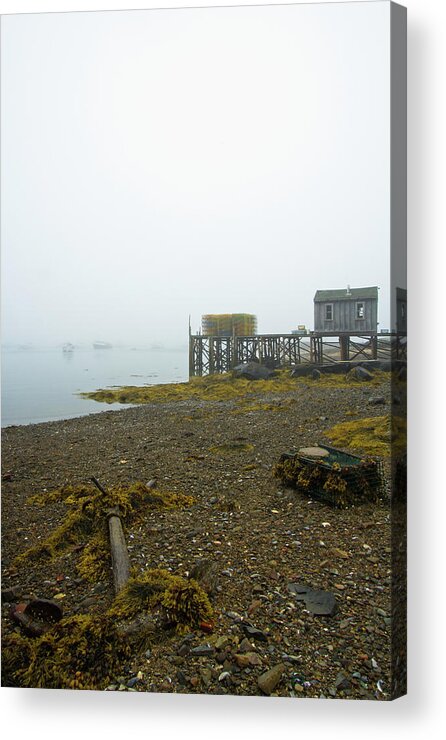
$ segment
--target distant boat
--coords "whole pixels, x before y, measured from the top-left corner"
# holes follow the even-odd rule
[[[102,341],[97,341],[93,343],[93,347],[96,349],[108,349],[112,348],[112,344],[108,342]]]
[[[64,352],[73,352],[74,348],[75,348],[73,344],[69,342],[63,345],[62,350]]]

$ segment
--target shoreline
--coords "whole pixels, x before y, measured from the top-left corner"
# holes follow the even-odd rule
[[[263,695],[258,678],[280,664],[280,680],[271,693],[278,696],[316,696],[389,699],[391,694],[390,510],[387,502],[338,511],[282,486],[271,471],[284,451],[330,440],[325,435],[335,424],[348,419],[377,416],[390,411],[390,375],[378,385],[335,385],[329,388],[314,384],[297,384],[295,390],[257,397],[258,404],[239,406],[237,399],[207,401],[200,399],[159,402],[63,420],[2,428],[3,589],[19,588],[21,600],[30,595],[54,599],[58,594],[65,614],[100,614],[114,597],[110,577],[97,584],[78,577],[76,566],[79,555],[75,549],[60,561],[33,562],[27,569],[15,567],[14,558],[49,535],[63,520],[67,507],[57,503],[39,508],[28,503],[31,496],[69,484],[78,485],[95,476],[106,487],[156,479],[159,488],[194,497],[190,508],[163,512],[145,510],[139,523],[125,531],[132,565],[137,571],[160,566],[184,577],[202,558],[211,559],[218,573],[218,588],[213,597],[216,624],[211,635],[195,630],[186,645],[180,634],[157,631],[148,657],[136,651],[124,672],[112,684],[129,690],[129,681],[135,690],[214,694]],[[297,581],[335,593],[338,613],[328,619],[316,618],[287,596],[287,583]],[[231,615],[241,615],[264,634],[265,642],[252,642],[252,666],[243,659],[243,636],[238,619]],[[7,636],[15,627],[9,615],[10,604],[2,605],[2,634]],[[367,405],[367,399],[378,394],[385,396],[386,406]],[[211,647],[201,656],[192,650],[205,644]],[[293,676],[305,676],[305,686]]]

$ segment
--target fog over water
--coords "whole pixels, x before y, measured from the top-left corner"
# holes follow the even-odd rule
[[[203,313],[246,312],[257,314],[259,333],[287,332],[302,323],[313,329],[313,298],[317,289],[380,285],[379,320],[382,328],[390,328],[389,261],[389,3],[22,15],[1,18],[2,226],[2,343],[57,346],[65,342],[90,345],[94,340],[181,348],[187,341],[189,314],[196,332]]]

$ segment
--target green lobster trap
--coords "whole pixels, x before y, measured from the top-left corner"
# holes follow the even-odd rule
[[[384,492],[384,482],[382,462],[369,458],[364,458],[347,453],[339,449],[323,445],[312,448],[303,448],[297,452],[283,453],[273,472],[286,486],[293,487],[313,498],[321,500],[337,508],[345,508],[367,502],[377,502]]]

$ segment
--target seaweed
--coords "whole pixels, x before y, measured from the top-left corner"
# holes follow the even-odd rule
[[[128,619],[134,617],[140,610],[152,610],[158,607],[163,609],[166,620],[174,625],[187,626],[191,628],[197,627],[202,621],[208,621],[212,618],[213,612],[208,596],[194,579],[186,579],[162,569],[153,569],[131,577],[126,586],[117,596],[109,612],[115,619]]]
[[[142,404],[192,400],[219,401],[255,400],[257,395],[287,393],[291,391],[304,391],[309,386],[314,386],[314,381],[309,377],[292,378],[288,368],[276,371],[275,377],[262,380],[249,380],[245,378],[234,377],[232,373],[224,373],[192,378],[187,382],[164,384],[149,386],[126,386],[115,388],[99,389],[95,391],[79,393],[81,397],[100,402]],[[323,373],[318,382],[318,387],[332,388],[337,387],[356,386],[358,382],[346,375]],[[389,378],[389,374],[382,371],[374,371],[373,378],[368,385],[378,385]],[[264,410],[273,410],[272,407]]]
[[[83,689],[96,690],[105,688],[122,669],[122,665],[130,659],[136,651],[144,651],[153,635],[152,623],[144,620],[144,616],[158,609],[162,612],[164,624],[172,625],[179,631],[191,630],[212,621],[213,610],[207,595],[195,580],[182,578],[162,569],[153,569],[133,577],[115,599],[108,611],[101,615],[77,615],[64,618],[41,637],[30,639],[16,633],[6,636],[3,642],[2,669],[2,685],[8,686],[42,688]],[[128,620],[137,616],[143,617],[137,624],[137,629],[129,630]]]
[[[77,564],[77,568],[80,575],[90,581],[101,580],[106,574],[106,566],[109,557],[108,550],[107,511],[119,507],[121,519],[126,525],[136,522],[142,511],[148,507],[169,509],[190,506],[195,499],[182,493],[148,488],[143,482],[139,481],[130,484],[111,487],[104,494],[89,484],[74,486],[67,486],[32,497],[28,503],[41,506],[62,501],[68,508],[68,512],[60,525],[43,541],[18,556],[15,560],[15,565],[19,566],[36,558],[55,559],[74,547],[84,545]]]
[[[24,687],[62,689],[101,689],[108,685],[112,677],[120,668],[121,664],[131,656],[131,646],[121,639],[118,631],[109,616],[78,615],[65,618],[56,624],[52,630],[35,639],[28,639],[15,633],[4,638],[2,669],[2,685]]]
[[[343,447],[359,450],[367,454],[388,457],[394,452],[404,452],[406,445],[406,420],[400,417],[385,415],[339,423],[325,433],[332,442]]]

